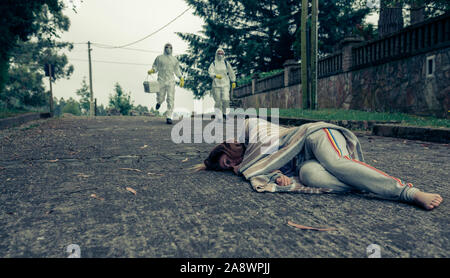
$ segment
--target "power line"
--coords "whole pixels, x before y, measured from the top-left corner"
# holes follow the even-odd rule
[[[91,43],[97,47],[107,49],[119,49],[117,48],[128,50],[145,52],[154,53],[160,53],[160,52],[149,50],[133,48],[125,48],[128,46],[135,44],[148,38],[162,30],[175,21],[183,15],[189,10],[192,9],[189,7],[176,17],[172,20],[157,30],[150,34],[134,42],[119,46],[116,46],[98,43]],[[71,43],[74,44],[86,44],[88,43],[76,42]]]
[[[155,53],[162,53],[162,51],[158,51],[150,50],[135,48],[123,48],[125,47],[119,49],[134,51],[142,52]],[[92,43],[93,46],[105,49],[118,49],[113,46],[102,44],[96,43]]]
[[[91,43],[91,45],[104,49],[108,49],[113,50],[120,49],[132,51],[142,52],[151,53],[160,54],[164,51],[159,51],[143,49],[139,48],[115,48],[112,46],[104,44],[95,43]],[[179,55],[180,53],[173,52],[174,55]]]
[[[163,52],[162,51],[158,51],[145,49],[137,48],[115,48],[115,46],[110,45],[106,44],[91,42],[91,46],[93,46],[104,49],[108,49],[112,50],[115,49],[120,49],[132,51],[145,52],[150,53],[154,53],[158,54]],[[85,43],[71,43],[74,44],[87,44],[87,42]],[[72,49],[71,52],[73,51]]]
[[[145,66],[149,67],[151,65],[149,64],[138,63],[120,62],[113,61],[97,60],[92,60],[92,62],[105,63],[115,64],[132,65],[138,65]],[[69,60],[80,61],[87,62],[89,61],[85,59],[73,58],[69,58]]]
[[[146,39],[162,30],[169,25],[175,21],[183,15],[189,10],[191,9],[190,7],[185,10],[179,15],[169,22],[157,30],[150,34],[138,40],[131,43],[126,44],[119,46],[113,46],[110,48],[123,48],[137,43]]]

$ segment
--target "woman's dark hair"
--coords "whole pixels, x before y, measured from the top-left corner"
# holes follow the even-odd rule
[[[230,143],[224,142],[214,147],[210,153],[207,159],[203,160],[207,170],[213,170],[218,171],[223,170],[219,163],[219,159],[224,153],[232,159],[239,159],[243,157],[245,152],[245,145],[241,143]]]

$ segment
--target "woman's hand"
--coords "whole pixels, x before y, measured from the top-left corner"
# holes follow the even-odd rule
[[[276,183],[281,186],[286,186],[291,184],[292,182],[291,178],[288,177],[284,175],[281,176],[276,179]]]

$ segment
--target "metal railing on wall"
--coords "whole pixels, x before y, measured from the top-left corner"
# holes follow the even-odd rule
[[[233,90],[233,97],[238,98],[239,98],[251,95],[252,93],[252,84],[250,83],[248,84],[247,84],[240,86]]]
[[[284,72],[280,72],[271,76],[265,77],[257,80],[255,86],[255,93],[261,93],[267,91],[279,89],[284,87]]]
[[[364,67],[385,63],[396,59],[400,59],[414,55],[424,53],[450,45],[450,13],[423,22],[418,24],[407,27],[398,32],[376,40],[365,43],[352,49],[352,65],[351,70],[358,69]]]
[[[318,78],[336,74],[342,72],[342,54],[343,53],[340,52],[333,54],[325,57],[319,60],[318,65]]]

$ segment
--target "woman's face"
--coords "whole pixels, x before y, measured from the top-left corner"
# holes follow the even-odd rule
[[[243,161],[242,160],[241,158],[237,159],[233,159],[228,156],[228,155],[224,153],[224,154],[221,155],[219,159],[219,163],[220,167],[224,170],[233,170],[233,171],[236,175],[239,168],[239,164]]]

